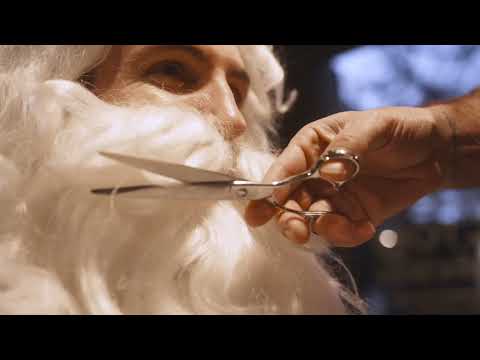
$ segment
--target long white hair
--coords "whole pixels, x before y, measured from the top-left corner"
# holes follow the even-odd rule
[[[266,133],[275,129],[275,114],[286,111],[292,98],[285,102],[283,98],[283,71],[267,46],[241,46],[240,51],[252,81],[252,88],[243,110],[249,124],[247,133],[233,142],[226,142],[214,127],[196,109],[167,106],[134,109],[104,103],[75,80],[102,61],[109,50],[109,46],[1,46],[0,51],[0,189],[0,313],[137,314],[342,314],[362,309],[360,299],[345,290],[330,273],[319,257],[291,244],[280,235],[272,224],[251,230],[242,218],[245,203],[224,201],[190,201],[124,199],[120,196],[98,197],[90,193],[90,188],[141,184],[152,180],[162,184],[170,180],[115,163],[98,155],[98,151],[108,150],[165,160],[232,174],[260,181],[275,157]],[[320,248],[318,255],[330,256],[327,248]]]

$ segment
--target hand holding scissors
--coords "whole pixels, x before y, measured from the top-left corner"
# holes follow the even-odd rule
[[[323,178],[328,177],[337,181],[347,180],[337,192],[325,193],[323,184],[310,179],[297,186],[290,186],[274,189],[273,196],[278,204],[301,212],[283,211],[263,200],[254,200],[247,207],[245,218],[250,226],[260,226],[274,218],[281,232],[292,241],[303,244],[308,242],[313,232],[334,245],[347,247],[361,244],[374,237],[375,227],[382,224],[385,220],[410,206],[424,196],[445,186],[449,171],[451,144],[451,134],[441,108],[432,107],[424,108],[393,107],[367,111],[338,113],[310,123],[297,133],[268,171],[263,181],[270,182],[299,174],[310,168],[325,154],[337,149],[345,149],[347,153],[356,155],[362,169],[356,174],[356,168],[340,160],[326,163],[318,170]],[[301,215],[313,210],[319,213],[313,220]]]

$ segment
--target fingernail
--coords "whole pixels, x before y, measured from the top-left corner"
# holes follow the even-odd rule
[[[304,222],[300,220],[296,219],[291,219],[293,220],[288,221],[285,229],[283,233],[288,239],[293,241],[297,243],[305,243],[308,239],[308,228]]]

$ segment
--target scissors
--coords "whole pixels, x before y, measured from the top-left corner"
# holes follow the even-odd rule
[[[224,174],[179,164],[109,152],[99,152],[103,156],[132,167],[181,181],[179,185],[170,185],[166,186],[153,183],[135,186],[131,186],[93,189],[91,192],[98,195],[115,195],[124,197],[149,199],[156,198],[192,200],[255,200],[264,199],[268,201],[274,206],[283,210],[296,213],[311,219],[327,213],[326,211],[300,211],[282,206],[272,198],[273,190],[311,179],[319,178],[330,184],[335,191],[339,191],[342,186],[353,179],[360,171],[359,157],[343,149],[336,149],[328,152],[322,156],[310,170],[281,180],[268,183],[256,182],[234,177]],[[339,159],[353,163],[353,172],[347,179],[340,181],[335,181],[321,175],[319,169],[326,163]]]

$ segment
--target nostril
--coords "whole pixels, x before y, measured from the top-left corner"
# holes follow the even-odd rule
[[[234,127],[236,131],[239,135],[243,134],[247,129],[247,125],[246,121],[242,118],[235,122],[235,126]]]
[[[232,140],[242,135],[247,129],[247,125],[243,117],[240,118],[230,119],[230,121],[224,122],[221,123],[221,127],[224,136],[226,140]]]

